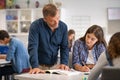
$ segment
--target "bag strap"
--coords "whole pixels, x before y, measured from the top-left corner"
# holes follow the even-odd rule
[[[106,52],[106,57],[110,66],[113,66],[112,59],[111,59],[109,54],[108,53],[107,49]]]

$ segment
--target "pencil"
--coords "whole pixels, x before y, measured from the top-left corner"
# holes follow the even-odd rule
[[[83,66],[86,66],[85,62],[83,60],[82,62]]]

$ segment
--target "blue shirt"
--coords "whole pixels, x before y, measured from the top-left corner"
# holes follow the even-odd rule
[[[10,42],[9,43],[9,48],[7,54],[7,58],[6,59],[7,61],[11,61],[14,63],[12,65],[15,71],[15,72],[20,73],[21,73],[23,69],[25,69],[30,68],[29,57],[28,51],[27,50],[24,45],[19,39],[15,38],[11,38]]]
[[[76,64],[84,65],[82,62],[86,63],[88,56],[88,49],[86,44],[85,41],[82,41],[79,39],[75,41],[73,48],[73,63],[72,61],[73,65]],[[94,63],[96,63],[96,60],[97,62],[99,55],[100,57],[100,54],[106,50],[105,46],[101,43],[97,45],[95,44],[92,50],[92,54],[94,59]]]
[[[58,51],[60,47],[60,54],[61,58],[60,60],[61,64],[66,64],[67,66],[68,62],[68,58],[69,54],[68,50],[68,46],[67,31],[67,25],[61,21],[59,21],[59,24],[57,29],[53,32],[51,30],[45,21],[41,18],[42,19],[39,19],[33,22],[30,27],[29,34],[28,45],[28,49],[30,56],[30,60],[32,68],[38,67],[40,64],[51,65],[55,65],[53,64],[57,63]]]
[[[7,47],[9,46],[4,45],[0,45],[0,54],[6,54],[9,48]]]

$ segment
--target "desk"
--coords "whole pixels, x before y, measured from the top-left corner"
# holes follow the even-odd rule
[[[84,73],[82,72],[78,73],[80,74],[75,75],[71,75],[67,76],[69,75],[65,75],[51,74],[31,74],[27,73],[18,75],[15,75],[15,79],[22,80],[82,80],[82,78],[84,75]]]
[[[11,63],[9,62],[11,61],[7,61],[4,59],[0,59],[0,67],[4,66]]]
[[[1,68],[7,66],[7,65],[11,65],[10,62],[11,61],[7,61],[4,59],[0,59],[0,66]],[[4,76],[5,80],[8,80],[9,76],[10,75],[6,75]],[[1,78],[1,77],[0,76],[0,78]]]

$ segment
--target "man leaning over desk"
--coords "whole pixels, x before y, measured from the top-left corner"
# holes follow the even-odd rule
[[[68,46],[67,31],[67,25],[63,22],[59,20],[60,18],[59,10],[58,9],[55,5],[51,4],[46,4],[48,5],[45,5],[42,11],[43,13],[43,18],[41,18],[35,21],[31,24],[29,32],[28,45],[28,49],[30,56],[30,61],[32,68],[29,73],[34,74],[40,73],[44,73],[45,71],[43,70],[48,69],[58,68],[60,69],[69,70],[69,69],[68,65],[67,67],[69,54],[68,50]],[[60,63],[61,64],[57,65],[57,61],[58,53],[59,47],[60,49]]]

